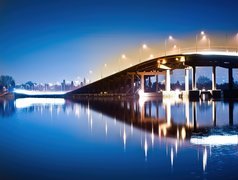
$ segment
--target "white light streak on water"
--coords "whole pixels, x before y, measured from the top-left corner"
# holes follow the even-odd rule
[[[16,108],[24,108],[29,107],[35,105],[63,105],[65,104],[65,100],[62,98],[54,98],[56,99],[48,98],[20,98],[15,100],[15,104]]]
[[[238,143],[238,135],[210,135],[212,136],[204,137],[192,137],[190,140],[190,141],[192,144],[203,145],[219,146],[224,145],[237,145]]]

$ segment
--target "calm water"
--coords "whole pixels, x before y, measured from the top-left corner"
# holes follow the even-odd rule
[[[11,101],[0,99],[0,179],[129,179],[219,179],[223,178],[230,179],[238,179],[237,169],[238,165],[238,102],[215,102],[211,101],[191,102],[184,102],[168,100],[161,101],[157,100],[151,101],[112,101],[106,100],[73,102],[62,99],[37,99],[28,98]]]

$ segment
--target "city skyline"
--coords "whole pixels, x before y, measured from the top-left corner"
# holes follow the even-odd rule
[[[111,65],[120,60],[121,54],[125,54],[135,61],[142,57],[151,56],[150,52],[141,55],[140,47],[144,42],[152,49],[149,49],[157,54],[157,46],[164,43],[165,39],[171,35],[181,39],[188,37],[195,39],[195,35],[203,30],[210,35],[213,33],[222,33],[231,36],[237,33],[238,22],[236,20],[238,13],[235,9],[237,2],[220,0],[207,2],[202,0],[194,2],[186,1],[172,1],[168,2],[164,1],[106,1],[73,1],[68,2],[64,1],[28,1],[26,0],[18,2],[19,1],[1,1],[0,22],[1,27],[0,32],[0,60],[1,64],[0,68],[1,74],[10,75],[14,77],[17,83],[24,83],[30,80],[41,83],[60,82],[64,79],[69,81],[74,80],[83,81],[84,77],[87,79],[97,79],[101,76],[105,76],[116,71],[108,72],[109,67],[113,69]],[[218,82],[222,81],[223,71],[218,71]],[[104,64],[108,64],[108,69],[104,70]],[[206,68],[200,73],[202,74],[207,72]]]

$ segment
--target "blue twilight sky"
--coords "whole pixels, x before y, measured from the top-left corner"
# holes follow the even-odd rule
[[[129,53],[131,49],[135,49],[145,42],[149,45],[163,42],[166,37],[171,34],[177,37],[183,37],[189,35],[193,36],[201,30],[208,32],[236,33],[238,30],[238,13],[237,9],[238,5],[238,0],[126,0],[22,0],[0,0],[0,74],[7,74],[13,76],[17,83],[21,83],[31,80],[35,82],[60,82],[64,79],[69,80],[82,80],[83,77],[90,78],[98,78],[102,74],[109,74],[110,65],[106,71],[103,65],[106,63],[115,62],[122,53]],[[94,74],[88,74],[91,69]]]

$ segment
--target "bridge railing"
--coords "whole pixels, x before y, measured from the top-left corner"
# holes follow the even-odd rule
[[[183,54],[190,53],[194,53],[211,52],[222,52],[220,53],[225,52],[233,53],[235,54],[236,52],[238,56],[238,47],[230,46],[211,46],[209,47],[192,47],[182,48],[178,48],[162,52],[163,53],[160,53],[158,57],[160,57],[170,55]]]

